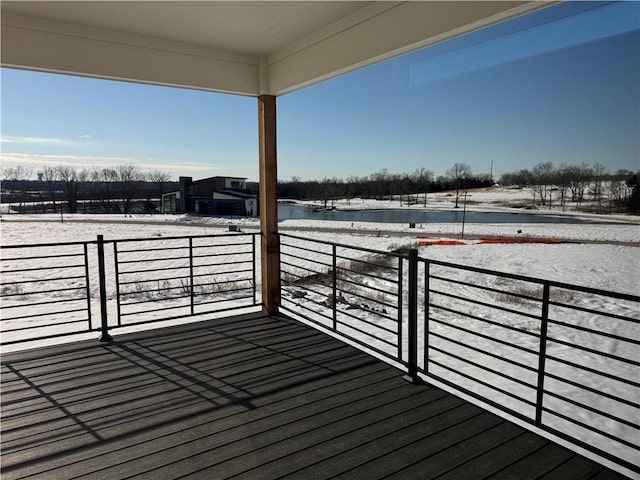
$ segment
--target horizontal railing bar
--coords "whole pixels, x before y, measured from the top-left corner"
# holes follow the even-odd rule
[[[537,278],[503,272],[494,271],[486,269],[464,265],[459,265],[448,262],[430,259],[419,258],[418,260],[422,262],[445,267],[496,276],[538,284],[548,284],[552,287],[560,288],[588,293],[636,302],[640,302],[640,296],[635,295],[603,290],[560,282],[548,280],[537,279]]]
[[[516,378],[483,365],[477,363],[445,350],[438,347],[434,345],[430,345],[430,349],[437,351],[449,357],[451,357],[472,366],[501,377],[531,389],[534,390],[536,389],[536,385],[532,385],[522,380]]]
[[[296,278],[295,283],[293,283],[289,280],[280,279],[282,283],[287,285],[293,287],[303,288],[322,296],[326,296],[329,295],[329,292],[319,292],[312,289],[307,286],[309,285],[313,285],[325,287],[329,288],[329,286],[311,277],[306,277],[300,276],[291,272],[283,271],[281,272],[285,274]],[[303,284],[297,282],[305,282]]]
[[[351,341],[357,344],[362,346],[367,349],[387,358],[393,361],[401,363],[402,365],[406,365],[406,361],[399,359],[385,351],[378,348],[374,346],[361,341],[355,337],[353,337],[344,332],[337,331],[325,325],[314,319],[310,318],[304,317],[306,321],[311,322],[325,329],[342,335]],[[295,315],[300,315],[300,313],[288,308],[284,305],[281,307],[286,310]],[[331,321],[332,321],[332,318],[321,315],[324,317]]]
[[[194,316],[192,313],[188,313],[181,315],[176,315],[155,319],[145,320],[137,322],[130,322],[119,326],[115,325],[109,327],[110,330],[119,328],[137,325],[142,325],[146,324],[159,322],[163,322],[185,318]],[[249,308],[248,306],[244,306],[240,307],[234,306],[230,307],[212,310],[206,310],[201,312],[197,312],[194,314],[198,316],[216,313],[220,313],[233,310],[237,310],[239,308]],[[183,307],[175,307],[178,308],[184,308],[188,309],[190,305],[187,305]],[[260,305],[260,302],[255,304],[250,306]]]
[[[508,407],[501,403],[496,402],[485,396],[477,393],[476,392],[433,373],[431,371],[427,372],[422,369],[419,369],[426,377],[434,379],[458,391],[474,398],[501,411],[507,412],[514,417],[521,420],[526,423],[533,424],[533,419],[528,416],[521,413],[514,409]],[[455,373],[455,371],[442,364],[442,367]],[[528,404],[530,402],[523,402]],[[519,398],[518,401],[522,401]]]
[[[233,301],[238,301],[246,299],[252,299],[252,295],[242,295],[244,296],[239,296],[231,298],[225,298],[216,300],[206,301],[201,301],[194,303],[194,306],[205,305],[209,305]]]
[[[203,296],[213,296],[231,293],[233,292],[249,290],[253,290],[253,286],[249,285],[251,286],[242,287],[227,289],[219,290],[213,293],[205,292],[194,292],[194,297]]]
[[[332,263],[326,263],[319,261],[312,261],[305,257],[289,253],[281,253],[281,257],[288,257],[298,259],[316,265],[320,265],[332,269]],[[297,267],[300,268],[305,268],[303,267]]]
[[[315,255],[322,255],[332,257],[332,252],[327,252],[319,251],[299,245],[284,244],[280,247],[288,248],[305,251],[312,253]],[[296,254],[289,252],[285,251],[281,249],[281,254],[286,255],[295,256]]]
[[[302,237],[295,235],[287,234],[283,233],[279,233],[279,236],[287,238],[292,238],[304,241],[317,243],[321,243],[327,245],[334,245],[339,248],[344,248],[359,251],[370,253],[386,255],[391,256],[398,258],[405,258],[405,255],[397,253],[392,252],[388,252],[361,247],[354,246],[350,245],[309,238]]]
[[[490,356],[497,359],[516,366],[533,372],[537,372],[537,368],[528,365],[522,364],[513,360],[474,346],[466,344],[458,340],[451,338],[445,336],[433,331],[429,331],[429,335],[440,338],[444,340],[478,352],[485,355]]]
[[[600,316],[611,318],[634,323],[640,323],[640,319],[629,317],[608,312],[595,310],[584,307],[577,306],[560,303],[558,302],[550,301],[548,304],[572,310],[576,310],[585,312]]]
[[[394,273],[398,271],[400,268],[392,266],[386,265],[381,265],[375,262],[370,259],[353,258],[347,257],[337,254],[336,253],[336,258],[349,261],[350,263],[355,262],[373,267],[382,270],[388,270]],[[380,256],[384,258],[385,254],[383,251]],[[340,267],[346,269],[346,267]]]
[[[14,273],[19,273],[37,271],[42,271],[60,269],[83,268],[86,266],[83,264],[78,264],[76,265],[61,265],[42,267],[27,268],[12,270],[4,270],[0,271],[0,274],[4,275]]]
[[[189,298],[189,292],[180,295],[174,296],[160,297],[162,298],[147,299],[136,301],[129,301],[120,303],[121,307],[146,303],[152,303],[183,298]],[[145,314],[146,312],[140,312]]]
[[[82,297],[68,298],[55,300],[51,300],[40,302],[29,302],[28,305],[21,304],[17,305],[2,305],[2,309],[23,308],[49,304],[53,304],[69,302],[80,301],[87,301],[86,295]],[[85,287],[79,287],[80,289]],[[34,315],[28,315],[31,316],[36,316]],[[1,320],[5,319],[0,319]]]
[[[518,401],[531,406],[535,407],[535,402],[529,400],[524,398],[520,397],[513,393],[479,379],[471,376],[461,371],[455,369],[449,366],[431,358],[429,358],[429,363],[434,364],[446,369],[456,374],[464,377],[478,384],[485,386],[485,387],[510,397]],[[506,409],[510,409],[503,405],[500,409],[504,411]],[[476,394],[482,399],[487,397],[480,394]]]
[[[80,253],[66,254],[60,254],[44,255],[24,257],[14,257],[8,258],[4,257],[0,258],[0,262],[17,261],[32,260],[36,260],[50,258],[58,258],[79,257],[83,257],[85,253],[81,252]]]
[[[397,336],[398,331],[387,327],[376,324],[364,318],[361,318],[354,315],[343,309],[338,309],[337,312],[342,315],[352,318],[357,321],[362,322],[375,328],[389,333]],[[397,318],[385,317],[375,312],[368,311],[368,313],[381,317],[393,322],[397,327]],[[337,320],[346,325],[347,324],[343,321],[339,319]],[[361,309],[360,310],[366,311],[368,310]],[[397,343],[392,345],[397,346]],[[375,335],[370,335],[376,337]]]
[[[568,323],[552,319],[548,319],[549,323],[568,328],[577,330],[618,340],[637,345],[640,345],[640,340],[636,340],[632,338],[622,336],[606,332]]]
[[[452,313],[464,316],[464,317],[469,318],[509,330],[535,337],[539,337],[539,335],[520,328],[507,325],[480,317],[479,316],[464,312],[462,312],[443,306],[432,303],[430,303],[429,306]]]
[[[253,283],[254,278],[248,275],[244,276],[235,277],[234,275],[240,273],[251,273],[253,269],[247,269],[243,270],[239,270],[232,273],[226,274],[215,273],[215,274],[208,273],[200,274],[193,274],[194,282],[194,287],[200,286],[221,285],[219,284],[249,282]],[[213,277],[210,281],[206,281],[199,283],[195,282],[196,279],[200,280],[208,277]],[[216,279],[215,277],[222,277],[222,279]]]
[[[69,332],[57,333],[53,335],[48,335],[42,336],[23,339],[14,340],[3,342],[2,341],[2,345],[10,345],[27,342],[32,342],[54,338],[81,334],[85,333],[89,333],[96,330],[94,329],[89,330],[85,329],[84,330]],[[81,322],[84,323],[88,322],[88,319],[86,319]]]
[[[318,276],[324,276],[329,277],[331,273],[316,271],[308,268],[295,265],[287,262],[281,259],[281,265],[284,265],[293,268],[297,270],[302,270],[311,274],[304,277],[297,276],[301,278],[311,280],[311,277]],[[292,275],[296,275],[288,271],[284,271],[282,272]]]
[[[349,310],[359,310],[374,315],[379,318],[382,318],[394,323],[396,325],[398,324],[398,320],[397,316],[391,316],[386,314],[382,312],[378,312],[372,309],[366,308],[356,305],[356,308],[352,308]],[[357,317],[347,312],[347,309],[338,309],[338,311],[348,316],[363,322],[368,323],[377,328],[381,328],[390,332],[391,333],[397,334],[397,331],[381,327],[378,325],[365,320],[365,319]]]
[[[551,355],[547,354],[547,360],[551,360],[583,370],[598,375],[630,385],[640,388],[640,383],[605,372],[577,363],[573,362]]]
[[[23,296],[28,295],[45,294],[59,292],[77,290],[86,288],[86,286],[80,286],[78,287],[72,287],[57,289],[43,290],[33,291],[18,293],[4,294],[6,293],[0,294],[0,298],[2,297]],[[47,281],[54,281],[54,279],[50,279],[52,280]],[[83,278],[85,277],[80,277]]]
[[[185,245],[166,247],[147,247],[143,248],[135,249],[118,250],[118,254],[137,253],[154,251],[155,252],[163,251],[186,250],[189,248],[187,244],[183,244]],[[153,241],[151,238],[149,241]]]
[[[245,265],[247,264],[252,265],[253,261],[251,260],[252,259],[248,260],[228,261],[223,263],[213,263],[197,265],[195,263],[193,266],[194,269],[198,268],[213,267],[223,267],[231,265]],[[235,269],[233,272],[222,272],[225,273],[235,273]]]
[[[68,242],[46,243],[30,244],[8,245],[0,245],[0,250],[5,249],[32,248],[43,247],[75,246],[81,246],[95,244],[98,242],[96,241],[84,241],[82,242]]]
[[[393,342],[372,334],[353,325],[345,322],[338,317],[337,319],[337,323],[343,325],[343,326],[356,331],[360,333],[365,335],[369,339],[373,339],[388,345],[394,349],[398,347],[398,344],[395,342]],[[394,333],[397,337],[397,332],[393,332]],[[340,312],[343,313],[345,312]]]
[[[490,308],[495,309],[516,315],[525,317],[540,321],[540,317],[535,315],[512,309],[494,304],[489,303],[457,295],[444,292],[443,291],[431,288],[429,293],[442,295],[447,297],[452,298],[477,305],[481,305]],[[531,333],[516,327],[510,327],[518,331],[531,334]]]
[[[251,255],[254,253],[251,251],[231,251],[233,252],[218,253],[204,254],[197,255],[195,254],[191,256],[194,258],[211,258],[215,257],[234,256],[247,255]],[[195,247],[194,250],[195,252]]]
[[[131,274],[145,273],[163,271],[175,270],[184,269],[188,269],[190,265],[185,265],[169,267],[166,267],[150,269],[143,270],[119,271],[118,274],[120,276]]]
[[[353,281],[345,279],[340,279],[337,281],[347,283],[358,286],[359,288],[374,291],[385,294],[390,295],[397,297],[397,292],[386,290],[362,283],[353,282]],[[397,284],[397,280],[395,283]]]
[[[486,286],[472,283],[439,276],[431,274],[429,278],[456,284],[463,285],[489,292],[507,295],[511,297],[519,298],[540,303],[542,302],[542,298],[538,298],[527,295],[517,293]]]
[[[175,285],[177,286],[169,287],[158,288],[156,289],[138,290],[126,292],[120,292],[120,297],[126,296],[143,294],[148,293],[153,293],[157,292],[175,290],[184,289],[190,287],[187,285]]]
[[[124,260],[118,259],[118,265],[141,263],[152,263],[164,261],[183,260],[189,260],[189,255],[184,256],[168,257],[160,257],[148,258],[129,260]],[[122,252],[118,252],[119,255]]]
[[[328,320],[332,321],[332,317],[325,314],[320,311],[313,310],[306,306],[305,304],[301,303],[296,303],[291,299],[284,297],[283,296],[282,300],[293,304],[299,308],[302,308],[327,319]],[[321,305],[311,299],[306,299],[306,300],[316,304],[317,305]],[[295,310],[291,310],[289,311],[295,312]],[[311,319],[307,318],[305,319],[309,320]],[[330,327],[325,327],[328,328]]]
[[[381,281],[387,282],[393,284],[397,284],[397,272],[395,278],[385,278],[381,276],[374,275],[366,272],[362,272],[355,270],[350,269],[342,266],[338,266],[336,270],[339,271],[344,271],[371,278]]]
[[[255,239],[242,239],[246,241],[233,241],[229,243],[200,244],[200,245],[193,243],[193,249],[199,249],[216,248],[232,246],[242,246],[246,245],[250,246]],[[235,238],[242,238],[241,236],[236,235]],[[220,237],[220,235],[213,237],[216,238]],[[254,235],[253,233],[248,235]],[[257,235],[259,234],[254,234]]]
[[[314,293],[318,295],[324,297],[326,297],[331,293],[327,292],[322,292],[315,290],[311,288],[306,284],[303,286],[301,286],[294,284],[289,286],[293,288],[293,287],[302,288],[312,293]],[[311,282],[315,285],[326,286],[318,282],[312,281]],[[300,278],[306,282],[310,282],[307,278],[308,277],[298,277]],[[295,274],[290,274],[290,273],[287,275],[296,276]]]
[[[392,304],[369,297],[352,291],[346,290],[337,286],[337,290],[341,293],[343,293],[376,303],[376,304],[385,306],[393,309],[397,309],[397,304]],[[389,291],[389,295],[391,295],[397,298],[397,294],[390,293]],[[397,322],[397,317],[393,319]]]
[[[640,425],[629,420],[624,419],[599,409],[575,400],[569,398],[549,390],[543,389],[545,394],[556,398],[576,406],[597,414],[609,419],[625,425],[640,431]]]
[[[213,285],[235,284],[236,283],[248,283],[252,284],[254,279],[247,277],[246,278],[218,281],[214,283],[194,283],[194,288],[199,287],[207,287]],[[253,287],[248,287],[251,288]]]
[[[502,340],[495,337],[490,336],[476,332],[472,330],[437,319],[430,315],[430,320],[442,325],[458,330],[463,331],[472,335],[480,337],[497,343],[522,351],[538,356],[538,351],[529,349],[525,347]]]
[[[604,391],[599,389],[582,384],[548,372],[545,372],[545,377],[577,387],[583,389],[587,391],[607,398],[626,405],[636,408],[640,408],[640,405],[632,401]]]
[[[628,364],[636,366],[640,366],[640,362],[613,354],[606,352],[594,349],[581,345],[577,343],[573,343],[562,340],[548,336],[546,340],[559,344],[567,346],[587,352],[602,356],[608,358],[612,359]]]
[[[26,315],[27,316],[21,316],[6,318],[2,318],[0,322],[7,322],[11,321],[22,320],[26,318],[30,318],[51,316],[65,314],[87,311],[87,307],[82,307],[84,308],[57,311]]]
[[[120,243],[141,242],[164,241],[170,240],[199,239],[207,238],[214,239],[212,238],[236,237],[246,237],[250,236],[254,237],[260,234],[258,233],[233,233],[231,234],[205,234],[199,235],[177,236],[150,238],[136,238],[124,239],[104,240],[104,243]],[[89,242],[93,244],[97,242]]]
[[[60,281],[67,280],[84,279],[86,275],[79,275],[75,276],[64,277],[48,278],[43,278],[9,282],[3,281],[2,284],[4,286],[8,285],[12,285],[32,283],[39,283]],[[77,288],[85,288],[85,286]]]
[[[79,323],[87,323],[89,319],[80,319],[76,320],[70,320],[52,323],[41,325],[34,325],[16,328],[11,329],[7,329],[3,328],[3,334],[20,331],[33,330],[53,327],[61,325],[67,325]],[[56,337],[64,334],[55,334],[44,338],[49,338]],[[79,333],[88,332],[89,330],[85,329],[79,332],[74,333]],[[31,340],[30,338],[25,340]]]
[[[613,434],[606,432],[594,427],[574,418],[568,416],[556,411],[553,411],[543,406],[542,410],[555,416],[561,418],[581,427],[603,436],[620,443],[637,451],[640,451],[640,447],[639,446],[631,442]]]
[[[133,315],[139,315],[148,313],[155,312],[170,310],[181,308],[189,308],[190,305],[188,303],[185,305],[179,305],[167,307],[163,307],[154,309],[150,309],[142,311],[132,312],[121,312],[121,317]],[[179,297],[182,298],[188,298],[188,296],[186,297]]]
[[[166,281],[175,280],[187,280],[191,277],[187,276],[169,277],[164,277],[145,280],[137,280],[125,282],[119,282],[119,286],[128,285],[146,283]],[[187,267],[180,267],[183,268],[189,268]]]

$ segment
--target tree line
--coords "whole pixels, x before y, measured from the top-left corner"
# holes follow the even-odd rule
[[[177,182],[172,182],[169,173],[158,170],[146,173],[134,164],[121,164],[113,167],[82,169],[70,165],[47,166],[35,171],[29,167],[19,166],[2,168],[0,190],[2,203],[13,203],[18,205],[18,211],[25,213],[29,211],[78,213],[85,212],[130,213],[137,200],[146,199],[141,208],[147,211],[153,211],[157,206],[150,200],[159,198],[167,191],[177,189]]]
[[[288,181],[280,181],[278,185],[278,196],[285,199],[308,200],[322,201],[326,205],[339,199],[367,198],[384,199],[396,195],[411,197],[414,202],[426,202],[427,193],[455,190],[455,201],[457,206],[464,189],[491,186],[492,181],[489,175],[474,175],[469,165],[465,163],[456,163],[443,175],[435,177],[432,171],[423,168],[407,173],[392,173],[387,169],[362,177],[352,176],[346,179],[332,178],[325,178],[321,180],[309,180],[305,181],[295,177]]]
[[[70,165],[49,166],[36,170],[22,166],[1,168],[0,187],[1,202],[18,204],[18,211],[67,212],[118,212],[129,213],[134,206],[145,211],[157,211],[157,201],[165,192],[178,190],[179,183],[171,180],[169,173],[158,170],[146,173],[134,164],[121,164],[113,167],[81,169]],[[428,193],[452,191],[456,208],[463,193],[467,189],[491,186],[495,182],[488,174],[474,174],[467,163],[456,163],[443,174],[436,177],[431,170],[420,168],[408,173],[392,173],[387,169],[362,177],[352,176],[345,179],[327,177],[321,180],[302,180],[298,177],[278,182],[278,197],[284,199],[324,201],[325,207],[339,199],[367,198],[384,199],[394,196],[406,196],[407,202],[426,203]],[[502,174],[497,181],[501,185],[531,188],[532,203],[551,206],[555,200],[563,208],[570,202],[579,208],[588,199],[597,210],[640,212],[640,175],[629,170],[621,170],[611,173],[601,164],[555,165],[551,162],[542,162],[529,169],[522,169]],[[257,184],[251,186],[257,191]]]
[[[531,188],[533,205],[553,206],[554,197],[563,209],[570,202],[580,209],[585,201],[590,200],[589,208],[599,211],[623,211],[640,212],[640,191],[639,174],[625,169],[610,173],[603,164],[589,165],[585,163],[578,165],[561,164],[557,167],[551,162],[542,162],[530,169],[522,169],[502,174],[496,182],[500,185]],[[407,196],[407,202],[426,203],[428,193],[452,191],[456,209],[464,190],[495,185],[490,174],[473,174],[469,165],[465,163],[456,163],[443,175],[435,177],[432,171],[422,168],[409,173],[393,174],[386,169],[364,177],[353,176],[346,179],[332,178],[304,181],[297,177],[278,183],[279,198],[320,201],[327,205],[338,199],[367,198],[384,199],[393,196]]]
[[[561,207],[565,208],[568,202],[572,202],[578,209],[587,200],[593,202],[593,206],[597,211],[612,210],[628,210],[634,212],[640,212],[640,187],[637,173],[624,169],[610,173],[603,164],[598,163],[591,165],[584,163],[577,165],[561,164],[556,166],[551,162],[542,162],[534,166],[531,170],[523,169],[501,175],[498,182],[502,185],[514,185],[531,187],[532,202],[547,206],[552,206],[554,196]]]

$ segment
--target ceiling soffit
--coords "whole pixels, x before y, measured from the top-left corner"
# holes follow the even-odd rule
[[[544,7],[550,3],[523,1],[415,2],[100,2],[2,2],[2,47],[0,59],[3,66],[224,92],[255,96],[264,93],[280,95],[334,76]]]

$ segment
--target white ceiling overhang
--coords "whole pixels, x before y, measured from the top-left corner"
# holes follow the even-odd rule
[[[281,2],[221,1],[2,1],[1,6],[1,46],[0,59],[2,66],[256,96],[262,94],[280,95],[332,77],[548,6],[555,2],[501,1],[414,1],[404,2],[296,1]]]

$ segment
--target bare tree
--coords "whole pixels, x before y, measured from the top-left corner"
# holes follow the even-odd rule
[[[422,192],[424,195],[424,206],[426,206],[427,200],[428,187],[433,178],[433,172],[422,167],[415,170],[413,175],[413,179],[416,185],[416,201],[418,201],[419,194]]]
[[[166,183],[170,181],[171,177],[168,172],[157,170],[149,172],[147,176],[147,181],[152,182],[157,188],[158,197],[162,202],[162,195],[163,195]]]
[[[1,169],[1,184],[0,188],[5,195],[9,195],[13,200],[19,202],[19,211],[23,213],[24,202],[27,196],[28,184],[27,179],[28,181],[32,174],[32,168],[20,165],[13,167],[6,167]]]
[[[467,181],[471,175],[471,169],[469,165],[465,163],[455,163],[451,169],[447,170],[446,175],[452,182],[456,191],[455,200],[455,207],[453,208],[458,208],[459,199],[461,194],[460,191],[464,189]]]
[[[117,170],[119,184],[121,197],[123,200],[123,209],[124,213],[129,213],[132,201],[138,193],[140,189],[140,185],[144,180],[144,175],[138,166],[134,164],[123,164],[118,166],[116,170]]]
[[[590,192],[593,196],[593,200],[598,203],[599,207],[601,207],[604,193],[604,179],[607,172],[606,167],[599,163],[595,163],[591,169],[591,173]]]
[[[545,163],[540,163],[534,166],[532,170],[533,189],[540,197],[542,205],[546,205],[547,197],[549,197],[549,206],[551,206],[552,182],[554,168],[552,162],[543,162]],[[535,192],[534,194],[534,200],[535,198]]]
[[[572,201],[576,203],[578,207],[582,202],[584,197],[584,193],[589,183],[591,176],[591,168],[586,163],[582,163],[582,165],[569,167],[570,171],[570,181],[569,186],[572,196]]]
[[[48,193],[48,197],[52,204],[53,209],[53,213],[57,213],[57,206],[56,202],[57,192],[57,183],[59,179],[59,172],[56,168],[48,166],[44,166],[42,170],[38,172],[38,177],[46,183]]]
[[[72,166],[61,166],[56,167],[58,177],[62,184],[64,197],[67,203],[67,209],[69,213],[77,213],[78,196],[79,186],[81,179],[81,175],[77,168]]]

